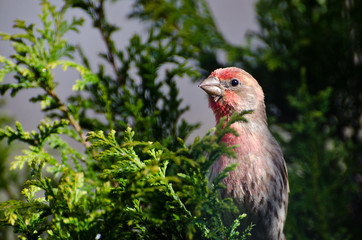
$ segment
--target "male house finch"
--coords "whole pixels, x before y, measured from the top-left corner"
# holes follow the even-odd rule
[[[286,166],[281,149],[269,130],[267,124],[263,92],[257,81],[247,71],[234,67],[217,69],[199,85],[209,96],[209,106],[213,110],[217,124],[223,116],[229,118],[235,111],[240,113],[244,110],[254,110],[251,114],[245,115],[248,122],[235,122],[230,126],[237,132],[238,136],[230,133],[225,135],[222,140],[229,146],[238,145],[234,150],[236,154],[235,158],[222,156],[214,162],[209,171],[209,182],[213,181],[215,177],[229,165],[237,163],[237,167],[224,178],[225,190],[221,193],[222,197],[231,197],[240,210],[247,213],[248,217],[255,225],[252,231],[252,239],[281,239],[285,239],[283,231],[287,210],[289,186]]]

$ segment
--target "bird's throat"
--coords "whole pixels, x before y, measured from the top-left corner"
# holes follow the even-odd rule
[[[231,116],[233,112],[233,110],[232,106],[224,102],[223,99],[217,99],[213,97],[210,97],[209,100],[209,107],[213,110],[215,117],[216,122],[217,124],[219,123],[221,118],[226,116],[227,117]],[[216,100],[218,101],[215,101]]]

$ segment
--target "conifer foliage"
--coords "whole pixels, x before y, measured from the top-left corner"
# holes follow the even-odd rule
[[[22,196],[0,203],[0,225],[9,227],[22,239],[232,239],[247,238],[250,228],[242,232],[237,228],[245,215],[240,214],[231,226],[224,226],[221,220],[221,214],[227,211],[237,211],[230,199],[218,199],[218,190],[223,187],[219,182],[233,167],[227,168],[214,183],[207,183],[206,173],[212,162],[222,154],[233,154],[232,149],[218,143],[222,136],[233,131],[227,126],[233,122],[245,120],[242,115],[235,115],[226,127],[222,120],[215,135],[213,129],[203,138],[197,138],[189,147],[184,141],[187,136],[197,125],[192,125],[181,119],[187,108],[181,108],[176,83],[178,77],[196,78],[199,73],[190,66],[173,39],[163,39],[159,29],[151,28],[148,37],[144,39],[137,35],[132,38],[126,50],[120,51],[111,36],[118,28],[108,22],[104,10],[104,1],[65,1],[61,8],[54,7],[48,0],[42,0],[40,18],[43,25],[38,26],[16,19],[14,27],[21,31],[14,35],[0,33],[2,40],[11,41],[15,53],[10,58],[0,57],[0,79],[11,73],[15,75],[11,83],[0,83],[0,93],[20,94],[24,89],[36,88],[43,91],[29,100],[38,104],[47,117],[38,125],[37,129],[29,132],[24,130],[20,122],[0,130],[0,137],[9,143],[22,142],[26,144],[22,152],[11,163],[11,170],[18,171],[25,168],[29,170],[21,192]],[[112,77],[105,73],[103,65],[96,71],[92,71],[82,50],[78,48],[84,63],[74,62],[76,48],[67,42],[65,34],[70,31],[78,31],[84,20],[75,17],[69,22],[64,16],[74,6],[83,9],[89,14],[95,28],[99,29],[107,49],[101,56],[113,69]],[[58,96],[54,68],[72,68],[79,72],[80,80],[74,81],[73,94],[64,102]],[[68,141],[69,137],[82,144],[84,149],[75,149]],[[88,115],[90,109],[103,117],[106,121]],[[136,72],[136,76],[130,74],[131,70]]]

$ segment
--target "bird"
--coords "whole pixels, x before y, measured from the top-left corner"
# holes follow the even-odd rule
[[[238,134],[228,133],[220,140],[228,146],[238,145],[234,149],[236,158],[223,155],[213,162],[208,173],[208,178],[211,183],[226,167],[232,164],[237,164],[236,168],[227,175],[222,181],[226,188],[219,194],[224,198],[232,198],[236,206],[247,215],[247,219],[254,224],[251,233],[251,239],[260,240],[285,240],[284,228],[287,212],[289,188],[288,173],[282,151],[278,143],[272,135],[268,127],[263,90],[257,81],[246,71],[236,67],[228,67],[214,70],[209,77],[202,81],[198,86],[208,94],[210,107],[214,114],[217,125],[224,116],[227,122],[234,112],[240,113],[247,109],[252,111],[244,116],[248,122],[236,121],[229,126]]]

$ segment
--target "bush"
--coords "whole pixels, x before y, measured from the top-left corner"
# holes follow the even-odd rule
[[[197,125],[191,125],[180,118],[187,108],[180,108],[181,100],[178,96],[176,78],[183,75],[192,78],[198,75],[198,71],[189,66],[173,39],[164,39],[160,31],[152,28],[145,41],[136,35],[130,40],[130,44],[125,51],[117,50],[110,36],[118,28],[108,23],[104,14],[103,1],[97,4],[87,1],[65,1],[64,6],[58,9],[47,1],[43,0],[41,18],[43,28],[16,19],[14,27],[20,29],[21,33],[12,35],[1,33],[2,39],[12,41],[15,52],[11,59],[0,57],[1,68],[0,73],[1,80],[8,73],[14,74],[13,82],[0,85],[1,94],[9,92],[12,97],[26,89],[35,88],[43,92],[31,98],[32,102],[40,104],[47,117],[38,125],[38,129],[30,132],[24,131],[21,123],[16,122],[15,127],[8,127],[0,130],[0,137],[10,144],[14,141],[26,142],[27,146],[11,163],[11,170],[19,170],[28,165],[29,175],[24,184],[21,198],[14,198],[0,204],[0,220],[2,225],[11,226],[21,239],[214,239],[225,238],[229,239],[244,238],[249,234],[250,227],[241,234],[236,230],[245,215],[240,215],[231,226],[224,226],[220,216],[227,211],[238,212],[231,199],[218,199],[218,190],[223,187],[219,182],[232,167],[228,168],[212,185],[206,180],[206,172],[213,161],[222,154],[233,154],[230,148],[218,143],[224,134],[231,132],[228,127],[222,128],[226,122],[221,122],[215,134],[211,131],[201,139],[197,138],[189,147],[183,141]],[[77,31],[83,20],[76,18],[68,22],[64,17],[70,7],[79,7],[88,11],[96,28],[100,30],[107,47],[107,52],[100,55],[113,67],[115,77],[108,76],[101,65],[97,73],[92,72],[82,51],[83,64],[73,61],[76,48],[68,44],[64,36],[68,31]],[[81,78],[73,86],[74,94],[65,102],[58,97],[54,73],[56,67],[73,68],[79,72]],[[84,148],[76,149],[68,142],[69,138],[82,144]],[[104,117],[105,122],[89,115],[90,110]],[[234,117],[230,122],[243,120],[243,115]],[[136,75],[131,74],[130,70],[136,70]],[[165,69],[162,73],[160,67]]]

